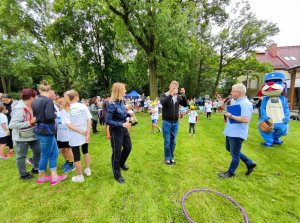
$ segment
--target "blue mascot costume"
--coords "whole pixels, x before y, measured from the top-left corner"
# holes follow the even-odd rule
[[[274,144],[280,145],[284,142],[279,138],[287,134],[288,130],[288,124],[290,119],[290,115],[288,103],[286,97],[282,95],[286,89],[284,81],[285,79],[285,74],[278,72],[273,72],[265,75],[264,82],[265,80],[265,84],[261,90],[261,92],[264,96],[261,104],[259,124],[263,122],[271,121],[274,126],[273,130],[269,132],[264,132],[259,128],[258,128],[261,135],[265,142],[262,143],[263,146],[270,147]]]

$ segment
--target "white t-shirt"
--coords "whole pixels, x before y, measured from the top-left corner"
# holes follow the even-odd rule
[[[212,105],[209,103],[207,103],[205,104],[206,112],[211,112],[212,110]]]
[[[62,110],[57,112],[56,125],[57,123],[57,141],[66,142],[70,141],[69,140],[69,131],[67,126],[68,116],[67,112],[64,110]]]
[[[213,104],[213,108],[217,108],[218,104],[218,102],[214,101]]]
[[[196,123],[196,118],[198,115],[196,111],[191,111],[187,114],[189,115],[189,119],[188,122],[191,123]]]
[[[7,116],[2,113],[0,113],[0,124],[2,124],[0,125],[5,124],[8,129],[8,121]],[[7,136],[6,132],[2,127],[2,125],[0,128],[0,137],[3,138],[1,137],[5,137]]]
[[[87,121],[92,118],[92,116],[88,108],[85,104],[79,103],[78,102],[70,105],[70,112],[68,113],[66,122],[67,124],[71,124],[75,127],[85,131],[87,130]],[[69,129],[69,145],[72,146],[78,146],[82,145],[86,143],[86,138],[87,137],[82,134],[76,132]]]
[[[151,112],[151,116],[152,120],[157,120],[158,118],[158,107],[154,106],[156,107],[151,107],[150,110],[152,111],[156,111],[152,113]]]
[[[135,120],[135,115],[132,109],[128,110],[127,109],[127,113],[131,115],[130,116],[129,118],[128,116],[126,120],[129,122],[130,121],[134,122]]]

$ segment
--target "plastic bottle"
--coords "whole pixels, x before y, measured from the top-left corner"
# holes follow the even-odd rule
[[[61,116],[57,116],[57,124],[62,124]]]

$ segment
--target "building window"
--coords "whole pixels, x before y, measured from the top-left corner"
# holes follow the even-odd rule
[[[297,59],[293,56],[285,56],[284,59],[288,61],[292,60],[296,60]]]

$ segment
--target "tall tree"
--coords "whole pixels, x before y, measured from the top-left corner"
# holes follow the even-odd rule
[[[267,21],[263,20],[258,20],[255,16],[250,10],[249,2],[239,1],[234,7],[230,14],[229,18],[220,29],[219,33],[217,35],[214,39],[214,47],[216,51],[219,55],[218,68],[214,86],[212,90],[211,95],[215,95],[218,86],[223,72],[225,68],[238,59],[246,56],[250,54],[257,48],[266,46],[270,42],[269,37],[273,36],[278,33],[279,30],[276,25]]]
[[[158,94],[158,72],[157,74],[158,67],[165,65],[159,60],[162,58],[167,58],[171,61],[174,61],[173,68],[168,71],[175,73],[180,58],[185,58],[181,55],[184,54],[184,47],[188,43],[187,38],[188,25],[187,20],[188,10],[184,11],[182,9],[181,1],[169,0],[171,1],[131,0],[127,1],[123,0],[106,0],[107,5],[116,16],[121,19],[121,22],[115,22],[119,25],[118,28],[124,35],[124,30],[130,33],[134,44],[136,44],[138,49],[142,49],[146,56],[147,64],[149,72],[150,90],[150,96],[153,100]],[[172,57],[177,57],[176,60],[172,60]]]

